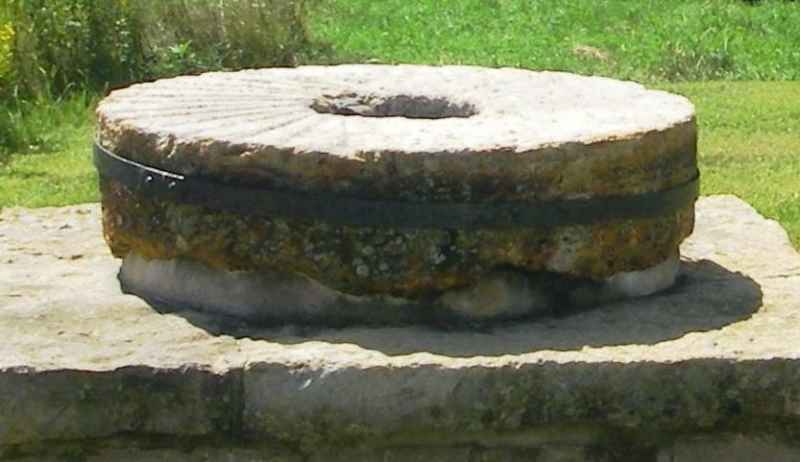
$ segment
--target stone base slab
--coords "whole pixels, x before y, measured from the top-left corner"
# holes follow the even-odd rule
[[[116,277],[120,262],[111,257],[101,237],[97,205],[38,210],[6,209],[0,215],[0,419],[0,460],[231,460],[346,460],[590,461],[800,460],[800,258],[779,226],[734,197],[711,197],[698,201],[696,233],[680,248],[684,259],[677,286],[658,296],[609,304],[602,309],[533,322],[508,324],[477,331],[413,327],[328,329],[299,326],[254,329],[191,312],[161,313],[137,298],[121,294]]]
[[[567,462],[597,461],[710,462],[751,462],[758,461],[781,462],[797,462],[797,449],[773,438],[761,436],[753,437],[724,433],[679,438],[660,449],[631,450],[627,452],[590,443],[585,445],[568,441],[537,442],[530,446],[521,445],[518,439],[514,446],[505,441],[503,447],[470,445],[456,446],[414,446],[387,448],[355,448],[319,447],[311,457],[276,444],[253,443],[234,440],[196,441],[186,440],[168,443],[158,438],[144,439],[118,438],[109,440],[54,443],[9,452],[7,459],[19,462],[60,462],[78,460],[84,462],[336,462],[369,461],[414,462]]]

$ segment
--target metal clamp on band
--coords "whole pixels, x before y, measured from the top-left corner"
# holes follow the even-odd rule
[[[198,205],[216,210],[279,218],[314,220],[342,225],[405,228],[450,228],[454,229],[509,228],[587,224],[635,218],[657,217],[683,208],[695,201],[699,194],[699,173],[690,181],[668,190],[633,195],[531,202],[517,201],[485,203],[417,203],[398,201],[376,201],[347,197],[272,190],[250,186],[235,185],[207,178],[186,176],[165,171],[138,163],[118,156],[95,143],[94,148],[94,162],[101,176],[119,182],[135,193],[181,203]]]

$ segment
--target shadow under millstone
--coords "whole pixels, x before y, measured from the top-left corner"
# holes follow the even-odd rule
[[[159,312],[179,315],[194,325],[212,334],[268,341],[281,344],[292,345],[315,341],[352,344],[388,355],[403,355],[421,352],[460,357],[520,354],[542,350],[579,350],[584,347],[631,345],[650,345],[682,337],[690,333],[714,330],[750,318],[762,304],[762,290],[755,281],[743,274],[731,271],[709,260],[691,261],[683,260],[676,286],[655,295],[606,303],[590,308],[556,309],[553,315],[527,319],[517,319],[486,323],[433,319],[431,324],[384,325],[335,327],[296,323],[257,328],[234,318],[185,309],[177,310],[155,300],[148,300]]]

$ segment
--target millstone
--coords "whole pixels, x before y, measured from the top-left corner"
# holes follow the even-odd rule
[[[213,73],[140,84],[113,93],[99,105],[96,159],[101,175],[105,236],[115,256],[126,257],[120,279],[130,291],[171,303],[182,303],[254,319],[348,319],[412,320],[440,312],[483,319],[549,312],[556,306],[587,305],[622,296],[647,295],[672,285],[677,271],[678,245],[692,231],[697,190],[696,129],[693,107],[686,99],[633,83],[563,73],[465,67],[348,65]],[[192,281],[206,292],[201,298],[188,288]]]

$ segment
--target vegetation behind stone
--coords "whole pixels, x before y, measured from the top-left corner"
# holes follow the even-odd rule
[[[122,85],[135,81],[210,70],[295,64],[295,54],[307,44],[304,18],[305,0],[8,0],[0,9],[0,78],[4,79],[6,91],[25,96],[36,96],[44,93],[59,94],[74,87],[99,88]]]
[[[313,36],[334,44],[337,55],[353,61],[406,62],[433,64],[465,64],[559,70],[648,82],[715,80],[798,80],[800,74],[800,3],[780,0],[764,0],[754,4],[739,0],[601,0],[588,2],[584,0],[561,0],[557,2],[519,0],[323,0],[311,21]]]

